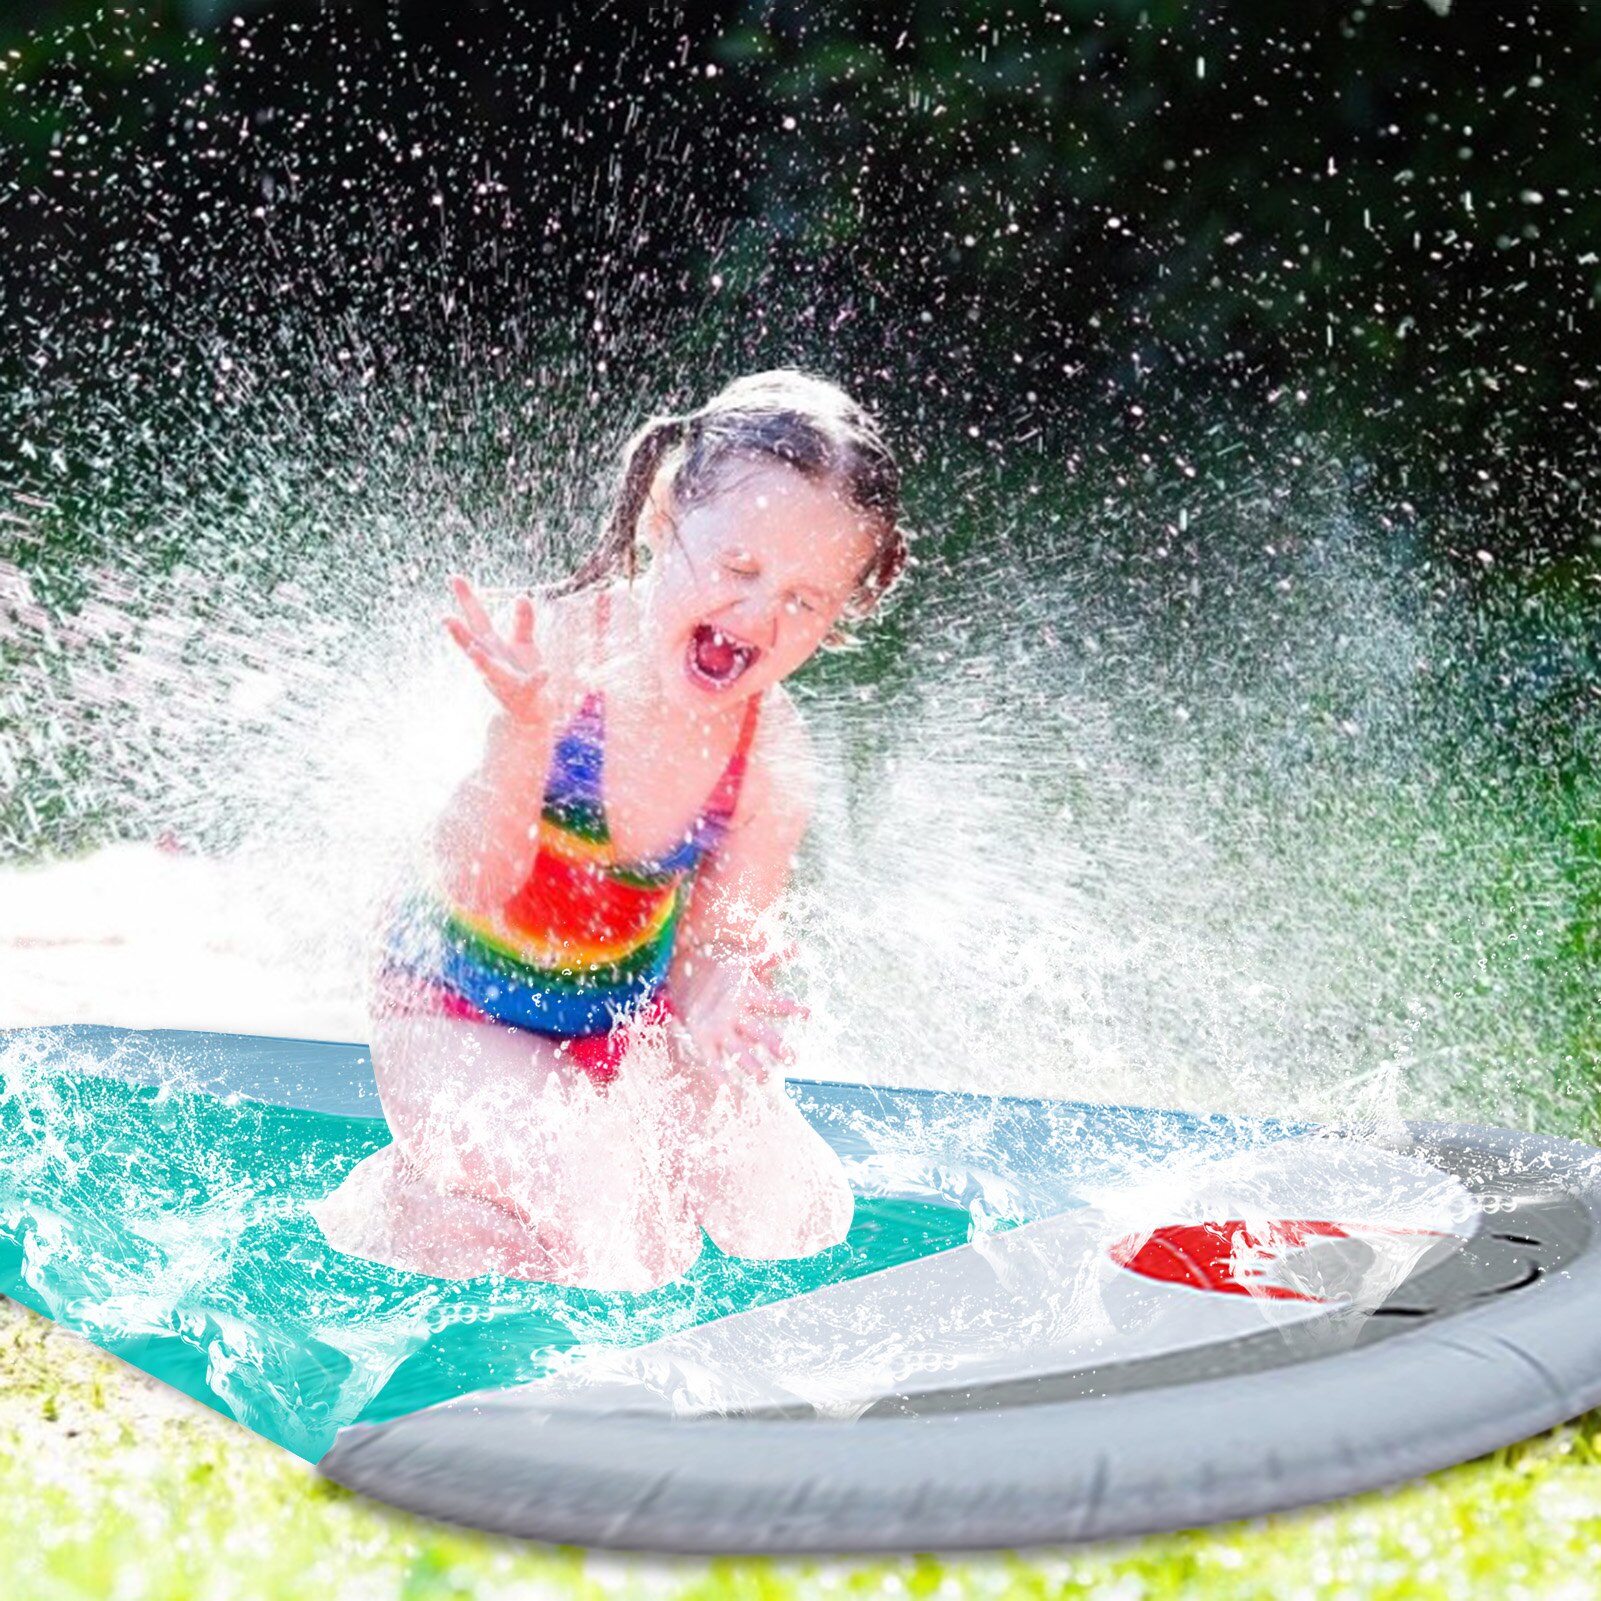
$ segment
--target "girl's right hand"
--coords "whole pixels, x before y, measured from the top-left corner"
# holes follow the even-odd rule
[[[549,716],[549,676],[534,638],[534,612],[531,598],[523,594],[516,601],[510,635],[502,637],[464,575],[452,575],[449,585],[462,616],[446,615],[443,625],[468,657],[503,708],[518,723],[537,724]]]
[[[677,975],[673,982],[682,1002],[681,1022],[705,1061],[725,1077],[738,1069],[765,1083],[777,1068],[795,1064],[795,1053],[772,1024],[777,1017],[810,1015],[802,1004],[771,989],[770,969],[794,955],[794,946],[758,960],[720,959],[704,952],[691,965],[691,971]]]

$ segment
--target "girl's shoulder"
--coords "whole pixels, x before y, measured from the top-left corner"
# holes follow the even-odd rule
[[[763,693],[758,721],[747,758],[745,778],[731,824],[738,828],[755,816],[776,811],[795,811],[809,816],[815,788],[815,757],[812,739],[801,711],[783,684],[773,684]]]

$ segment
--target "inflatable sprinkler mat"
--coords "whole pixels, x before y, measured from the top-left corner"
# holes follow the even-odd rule
[[[1366,1130],[1149,1109],[793,1080],[790,1093],[845,1161],[859,1200],[848,1240],[805,1261],[741,1261],[707,1248],[686,1277],[646,1294],[602,1293],[501,1278],[437,1280],[331,1250],[306,1208],[388,1138],[364,1047],[296,1039],[74,1026],[0,1031],[0,1290],[300,1455],[337,1482],[418,1513],[539,1540],[683,1552],[773,1552],[975,1548],[1121,1536],[1258,1514],[1407,1479],[1519,1440],[1601,1403],[1601,1152],[1565,1139],[1418,1122]]]

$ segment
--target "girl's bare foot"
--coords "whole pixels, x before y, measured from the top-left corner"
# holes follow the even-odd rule
[[[447,1193],[432,1187],[392,1143],[359,1163],[336,1190],[309,1208],[330,1245],[346,1254],[435,1277],[458,1279],[493,1273],[536,1281],[567,1280],[571,1269],[561,1240],[541,1237],[545,1233],[512,1208],[478,1196]]]

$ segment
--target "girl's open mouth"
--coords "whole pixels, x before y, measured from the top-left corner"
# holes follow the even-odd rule
[[[687,655],[688,665],[692,677],[715,687],[723,687],[737,680],[748,667],[754,663],[760,653],[758,648],[737,639],[710,625],[702,624],[694,632]]]

